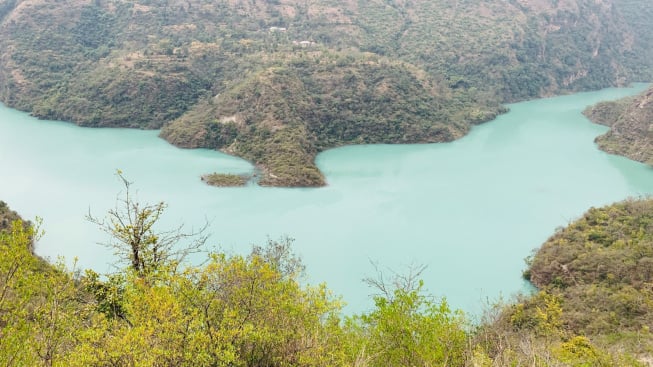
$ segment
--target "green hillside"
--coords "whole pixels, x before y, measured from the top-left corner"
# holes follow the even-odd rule
[[[641,95],[612,102],[603,102],[589,108],[584,113],[589,119],[597,123],[609,126],[611,129],[605,134],[597,138],[596,141],[601,149],[609,153],[622,155],[637,161],[653,165],[653,89],[649,89]]]
[[[631,353],[650,363],[653,352],[653,335],[649,327],[653,324],[653,215],[653,199],[641,200],[629,200],[601,208],[592,208],[580,218],[555,234],[544,243],[531,260],[525,276],[544,293],[514,307],[511,316],[511,322],[523,329],[536,328],[538,313],[555,299],[562,311],[558,316],[556,322],[567,335],[581,335],[589,337],[593,342],[615,353]]]
[[[184,147],[200,147],[220,149],[252,161],[264,168],[260,184],[278,186],[318,186],[324,184],[324,179],[313,163],[316,154],[322,150],[346,144],[446,142],[461,137],[468,131],[470,123],[481,123],[494,117],[503,110],[498,106],[489,107],[477,106],[440,84],[435,84],[422,71],[404,63],[390,61],[372,54],[356,54],[315,51],[256,72],[240,84],[212,98],[203,99],[187,113],[163,128],[161,136],[176,145]]]
[[[644,0],[599,0],[477,1],[375,0],[359,2],[345,0],[313,1],[174,0],[156,1],[93,0],[0,0],[0,101],[43,118],[67,120],[85,126],[122,126],[148,129],[166,127],[164,135],[184,146],[203,146],[219,148],[252,160],[280,179],[268,175],[261,183],[272,185],[320,185],[324,181],[311,160],[316,152],[339,144],[374,142],[446,141],[501,112],[498,104],[556,94],[650,80],[653,74],[652,32],[653,14]],[[222,114],[224,108],[252,119],[245,128],[237,131],[239,145],[228,144],[237,134],[230,127],[218,137],[190,139],[171,132],[181,125],[205,126],[209,115]],[[265,96],[258,104],[234,103],[241,108],[225,107],[232,95],[250,99],[247,90],[262,82],[259,78],[275,70],[286,70],[269,83],[288,83],[286,94]],[[269,141],[250,131],[270,129],[270,115],[276,114],[274,126],[285,126],[277,140],[293,143],[284,148],[300,158],[270,156]],[[275,102],[282,99],[298,108],[293,112]],[[426,126],[437,126],[444,129],[437,137]],[[384,78],[352,81],[350,74],[360,78]],[[217,104],[206,111],[208,100]],[[392,66],[383,72],[379,63]],[[324,88],[340,90],[336,96]],[[380,139],[380,131],[391,133]],[[371,121],[380,121],[377,129]]]

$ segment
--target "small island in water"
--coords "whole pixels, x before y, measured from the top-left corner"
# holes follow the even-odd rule
[[[246,175],[216,173],[212,173],[210,174],[202,175],[201,180],[209,185],[219,187],[234,187],[245,186],[248,181],[253,177]]]

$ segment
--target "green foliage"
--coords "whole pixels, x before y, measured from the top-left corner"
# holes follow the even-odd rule
[[[60,264],[52,266],[44,263],[31,253],[26,245],[35,235],[34,230],[16,221],[9,232],[0,232],[0,363],[4,366],[267,366],[275,365],[316,366],[340,364],[343,358],[329,332],[338,325],[339,303],[324,286],[304,287],[299,282],[303,267],[297,258],[291,254],[288,240],[270,241],[266,247],[256,247],[248,257],[214,254],[207,264],[178,271],[175,262],[161,264],[156,272],[140,273],[133,269],[105,278],[89,270],[81,277],[75,272],[69,272]]]
[[[126,318],[125,302],[124,298],[125,290],[125,280],[123,274],[113,274],[108,276],[107,279],[102,280],[99,274],[92,270],[87,269],[81,279],[81,283],[85,291],[89,294],[93,296],[96,302],[96,309],[110,319],[119,318]]]
[[[596,349],[591,343],[588,338],[581,336],[577,336],[562,344],[556,351],[557,357],[563,362],[574,367],[591,367],[608,366],[612,365],[605,355]]]
[[[30,341],[30,326],[27,319],[28,313],[26,306],[37,289],[29,288],[25,289],[21,287],[22,283],[29,279],[29,275],[32,269],[36,267],[36,261],[27,249],[32,233],[31,229],[25,230],[20,222],[16,221],[12,225],[9,233],[0,231],[0,362],[5,365],[26,365],[37,357],[28,350],[22,347]]]
[[[351,332],[359,334],[357,343],[353,348],[353,357],[365,361],[366,366],[426,366],[445,365],[460,366],[464,364],[467,345],[467,335],[465,331],[465,321],[461,312],[451,310],[445,300],[438,302],[423,294],[421,281],[415,289],[396,289],[390,297],[377,295],[374,299],[375,307],[371,312],[349,319],[347,327]]]
[[[47,366],[60,365],[70,347],[75,341],[75,332],[80,328],[87,315],[87,310],[69,273],[60,262],[51,266],[33,255],[29,248],[33,239],[38,237],[38,231],[30,226],[24,226],[20,220],[13,222],[10,231],[0,233],[0,363],[4,366]]]
[[[527,299],[512,306],[510,314],[510,323],[516,330],[523,329],[531,330],[539,335],[560,335],[562,324],[561,318],[563,314],[560,297],[543,291]]]
[[[206,266],[190,267],[179,273],[162,267],[157,274],[144,277],[132,271],[122,278],[120,302],[125,313],[121,318],[110,317],[104,312],[98,314],[93,326],[83,331],[68,360],[71,366],[107,365],[172,366],[261,366],[283,365],[304,366],[332,365],[335,361],[330,355],[338,355],[326,332],[330,324],[338,319],[339,303],[332,298],[324,286],[302,287],[297,280],[301,273],[279,271],[295,258],[284,251],[289,249],[282,246],[254,252],[248,257],[213,254]],[[259,255],[261,251],[265,253],[277,253],[279,263],[272,263]],[[97,302],[98,311],[102,311],[103,302]]]
[[[531,296],[523,296],[513,304],[498,304],[479,325],[470,325],[460,311],[452,310],[444,299],[438,300],[426,294],[418,272],[398,277],[390,286],[382,280],[366,280],[380,290],[370,311],[342,319],[340,302],[324,285],[308,286],[302,283],[304,267],[291,250],[292,239],[269,240],[266,245],[254,247],[248,256],[213,253],[203,265],[181,267],[177,258],[162,256],[154,267],[145,272],[136,267],[126,267],[117,273],[104,276],[91,271],[68,270],[61,262],[51,265],[33,255],[28,246],[40,232],[15,220],[8,229],[0,232],[0,363],[4,366],[365,366],[579,366],[641,367],[652,354],[650,274],[649,261],[641,261],[651,254],[652,200],[639,200],[588,211],[585,216],[554,235],[531,260],[531,277],[543,290]],[[606,271],[619,275],[614,277],[601,275]],[[146,216],[142,204],[136,212]],[[3,204],[2,211],[14,214]],[[602,251],[610,251],[609,256],[600,256]],[[565,267],[549,264],[556,261]]]

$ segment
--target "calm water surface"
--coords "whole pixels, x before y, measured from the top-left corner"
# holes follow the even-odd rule
[[[295,248],[307,265],[309,283],[325,282],[349,304],[347,312],[360,312],[371,306],[368,296],[372,292],[360,279],[375,274],[371,262],[402,272],[413,263],[429,266],[422,275],[431,294],[446,296],[452,305],[476,314],[486,300],[510,295],[525,288],[520,276],[525,258],[557,228],[580,216],[588,207],[602,205],[629,197],[653,193],[653,170],[644,165],[598,151],[592,141],[607,128],[590,123],[580,113],[587,105],[643,91],[645,84],[631,88],[606,90],[512,104],[511,112],[472,130],[465,138],[448,144],[351,146],[320,153],[316,161],[327,177],[330,186],[317,189],[287,189],[254,187],[220,189],[206,186],[198,179],[201,174],[215,171],[236,173],[252,171],[253,167],[243,160],[207,150],[180,150],[157,138],[157,132],[120,129],[88,129],[61,122],[36,120],[23,113],[0,106],[0,197],[27,218],[43,217],[46,234],[36,247],[39,254],[52,258],[64,255],[69,263],[76,255],[81,266],[108,271],[112,252],[96,244],[105,237],[83,218],[89,210],[100,215],[113,205],[121,187],[113,172],[119,168],[136,184],[140,201],[165,201],[170,205],[163,223],[164,229],[183,221],[189,227],[200,225],[205,217],[211,221],[211,243],[230,253],[246,253],[253,244],[286,235],[296,238]]]

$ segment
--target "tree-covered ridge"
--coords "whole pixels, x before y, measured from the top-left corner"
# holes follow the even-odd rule
[[[315,51],[256,72],[239,85],[214,97],[203,100],[190,111],[164,128],[161,136],[176,145],[187,147],[202,147],[218,149],[249,159],[262,167],[264,175],[258,183],[277,186],[318,186],[324,184],[324,179],[313,162],[316,154],[326,149],[347,144],[376,143],[409,143],[450,141],[465,135],[470,123],[484,122],[496,116],[502,110],[500,106],[468,108],[471,103],[441,84],[435,84],[419,69],[374,55],[339,53]]]
[[[585,110],[584,114],[591,120],[597,123],[606,125],[612,128],[605,134],[598,137],[596,141],[601,149],[609,153],[622,155],[634,160],[653,165],[653,89],[649,89],[635,98],[627,98],[613,102],[602,102]]]
[[[468,1],[446,2],[418,1],[397,2],[387,1],[395,7],[380,7],[368,13],[371,23],[376,25],[366,38],[367,46],[373,49],[383,42],[392,46],[379,52],[392,54],[421,66],[434,75],[446,75],[454,86],[470,86],[495,93],[501,101],[515,101],[566,91],[589,89],[618,84],[632,77],[650,79],[650,61],[639,63],[648,67],[635,69],[623,55],[634,53],[640,55],[649,52],[647,48],[633,42],[649,36],[637,36],[640,31],[629,22],[635,15],[625,11],[648,7],[641,1],[614,2],[610,1]],[[650,12],[636,14],[638,20],[650,18]],[[385,19],[395,19],[395,24],[389,28]],[[385,12],[385,18],[376,14]],[[393,40],[384,42],[385,37]]]
[[[437,102],[429,112],[421,104],[403,113],[411,121],[417,112],[436,125],[452,125],[446,117],[455,116],[456,131],[495,115],[499,103],[570,91],[598,88],[652,78],[651,36],[652,13],[644,0],[458,1],[453,2],[374,0],[362,2],[343,0],[304,1],[178,0],[155,1],[93,0],[0,0],[0,99],[10,106],[29,111],[42,118],[69,120],[84,126],[122,126],[157,129],[181,118],[184,122],[203,115],[204,103],[218,95],[233,95],[273,68],[281,68],[306,79],[327,74],[340,84],[350,82],[342,79],[353,67],[363,68],[346,61],[341,72],[337,63],[332,71],[318,70],[317,64],[332,65],[333,54],[342,59],[383,57],[395,71],[404,68],[422,76],[417,84],[430,84],[429,96],[448,103],[444,114]],[[339,131],[326,135],[334,126],[318,127],[314,123],[305,131],[299,127],[286,131],[281,140],[293,139],[292,145],[279,141],[276,148],[290,150],[303,157],[290,159],[268,156],[268,140],[240,132],[238,141],[247,146],[232,152],[268,166],[279,165],[303,167],[285,172],[298,177],[263,181],[273,185],[320,184],[322,177],[312,164],[313,150],[350,142],[380,141],[376,135],[366,136],[374,128],[351,132]],[[350,107],[359,100],[343,98],[328,101],[335,110],[349,110],[348,121],[386,120],[385,111],[402,109],[401,102],[422,100],[420,88],[407,87],[405,77],[386,78],[387,87],[367,91],[366,109]],[[300,109],[276,117],[289,126],[301,121],[317,121],[311,109]],[[397,138],[404,131],[400,129],[385,141],[434,141],[427,133],[419,139]],[[214,141],[203,146],[222,146],[234,136],[231,128]],[[288,93],[321,92],[311,84],[295,91],[289,78]],[[389,108],[383,104],[393,94],[387,91],[397,91],[400,104]],[[263,104],[265,110],[247,112],[254,118],[270,115],[270,106]],[[251,127],[260,124],[264,131],[269,121],[252,120]],[[309,59],[309,66],[296,65],[302,58]],[[331,112],[320,116],[339,118],[343,115]],[[419,122],[409,135],[421,130]],[[288,109],[276,107],[278,115]],[[301,97],[285,96],[291,102]],[[369,77],[363,69],[358,76]],[[381,126],[378,131],[392,132]],[[252,111],[259,105],[246,106]]]
[[[382,276],[366,280],[375,287],[374,307],[360,315],[342,316],[341,302],[325,285],[303,286],[301,261],[292,254],[289,240],[270,241],[266,246],[255,246],[249,255],[212,254],[204,265],[184,267],[175,256],[145,256],[142,268],[134,265],[132,251],[123,252],[123,268],[104,277],[92,271],[69,270],[61,264],[49,265],[34,256],[26,246],[36,234],[33,228],[15,221],[9,231],[0,232],[0,363],[5,366],[353,366],[363,367],[444,366],[461,367],[546,366],[608,366],[631,367],[650,365],[653,352],[651,280],[653,276],[653,200],[632,200],[587,212],[583,217],[553,235],[533,257],[526,273],[540,289],[538,293],[520,298],[513,304],[500,304],[479,323],[471,324],[460,311],[452,310],[445,301],[426,294],[418,270],[386,282]],[[148,255],[155,249],[167,251],[150,239],[151,228],[132,227],[127,218],[158,219],[157,214],[127,197],[116,213],[126,221],[109,224],[124,245]],[[121,211],[134,205],[137,212]]]
[[[550,238],[541,248],[532,260],[527,274],[533,284],[542,289],[547,288],[562,292],[568,299],[565,303],[566,308],[573,311],[565,321],[569,327],[585,332],[636,332],[653,324],[653,243],[653,200],[630,200],[604,208],[591,208],[584,216]],[[622,317],[617,320],[605,317],[619,310]],[[590,302],[578,302],[583,298]]]
[[[653,199],[640,200],[629,200],[601,208],[592,208],[579,219],[559,231],[546,241],[530,260],[525,276],[544,293],[514,306],[509,316],[512,325],[521,329],[537,328],[542,311],[554,301],[561,310],[556,320],[558,327],[568,334],[585,336],[613,351],[628,351],[650,359],[653,354],[653,335],[649,327],[653,324],[653,230]]]

